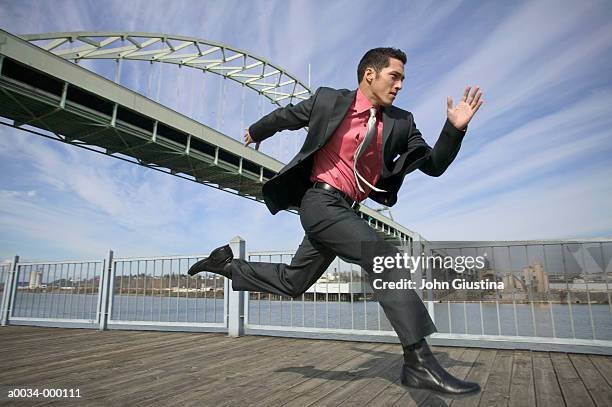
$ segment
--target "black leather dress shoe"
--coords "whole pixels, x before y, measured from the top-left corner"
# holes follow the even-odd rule
[[[231,271],[230,266],[233,259],[233,253],[229,245],[225,245],[213,250],[207,258],[199,261],[190,267],[187,273],[191,276],[195,275],[200,272],[206,271],[219,274],[231,279]]]
[[[464,381],[453,376],[449,373],[439,364],[425,340],[419,348],[409,351],[405,350],[405,361],[401,375],[401,383],[409,387],[431,390],[452,395],[460,395],[479,391],[480,387],[478,383]]]

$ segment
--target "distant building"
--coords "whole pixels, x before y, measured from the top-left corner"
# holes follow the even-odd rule
[[[36,289],[41,287],[42,279],[42,271],[32,271],[34,272],[30,272],[29,285],[29,289]]]
[[[549,281],[548,276],[543,267],[540,263],[536,263],[532,266],[527,266],[523,268],[523,276],[525,284],[527,288],[531,288],[531,293],[544,293],[548,292],[549,288]]]
[[[504,287],[503,291],[506,292],[513,292],[522,291],[524,288],[524,283],[518,278],[514,275],[510,273],[507,273],[509,274],[505,274],[502,278],[502,281],[504,285]]]
[[[305,291],[309,293],[330,294],[347,294],[351,293],[356,294],[372,293],[372,290],[368,284],[364,281],[357,282],[343,282],[339,283],[325,282],[318,282],[314,284]]]

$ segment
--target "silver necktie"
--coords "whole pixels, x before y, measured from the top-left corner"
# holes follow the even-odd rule
[[[366,134],[362,142],[356,150],[354,157],[354,164],[353,166],[354,174],[358,188],[361,193],[365,192],[361,185],[360,180],[373,190],[379,192],[386,192],[385,190],[379,189],[375,187],[369,183],[364,178],[357,170],[357,163],[360,158],[365,152],[368,147],[377,135],[376,110],[373,106],[370,110],[370,116],[367,125],[367,129]]]

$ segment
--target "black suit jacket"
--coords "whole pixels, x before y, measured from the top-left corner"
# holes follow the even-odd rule
[[[250,126],[249,131],[253,141],[260,142],[283,130],[294,130],[308,126],[308,133],[305,141],[298,154],[274,177],[265,183],[262,190],[265,202],[272,214],[285,209],[299,207],[304,194],[312,185],[309,179],[311,174],[314,154],[323,147],[339,126],[355,98],[357,92],[345,89],[337,90],[321,86],[310,98],[295,105],[290,105],[277,109]],[[433,149],[425,142],[415,125],[412,113],[393,106],[383,108],[383,127],[382,148],[383,154],[381,178],[375,186],[388,192],[371,192],[368,197],[386,206],[393,206],[397,201],[397,195],[406,174],[418,169],[431,176],[440,176],[455,158],[459,150],[465,131],[458,130],[447,120]]]

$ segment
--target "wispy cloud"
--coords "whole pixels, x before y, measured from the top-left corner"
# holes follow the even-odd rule
[[[263,205],[250,202],[238,197],[150,170],[144,170],[130,164],[26,134],[15,133],[3,134],[3,127],[0,132],[3,136],[0,146],[0,155],[33,164],[30,174],[37,182],[42,191],[5,190],[1,192],[0,227],[10,236],[19,236],[26,241],[37,241],[41,250],[48,253],[51,249],[76,255],[76,253],[100,254],[111,248],[124,255],[153,254],[202,254],[238,235],[249,239],[249,248],[263,250],[265,246],[255,244],[265,236],[266,224],[270,216]],[[276,226],[282,235],[296,230],[299,225],[296,215],[284,214]],[[267,241],[273,241],[282,247],[286,239],[271,236]],[[300,235],[288,241],[299,242]]]
[[[428,230],[426,237],[430,240],[513,240],[609,237],[612,229],[612,222],[609,218],[612,189],[609,182],[612,172],[608,165],[595,165],[574,173],[554,175],[540,182],[515,189],[506,189],[492,197],[474,197],[472,204],[421,218],[411,217],[411,224],[419,231]],[[430,200],[445,199],[444,193]]]
[[[576,101],[565,109],[525,123],[506,134],[497,137],[495,142],[483,146],[472,154],[454,164],[444,176],[432,183],[426,180],[403,191],[406,197],[416,197],[416,202],[422,204],[429,200],[426,215],[432,215],[439,211],[453,207],[460,203],[468,205],[472,202],[468,198],[487,196],[497,193],[506,189],[528,184],[545,176],[551,171],[571,171],[577,167],[585,166],[612,147],[606,143],[610,138],[609,130],[612,120],[606,106],[612,102],[612,92],[597,92]],[[431,201],[433,194],[441,188],[444,192],[444,199]],[[464,143],[469,143],[469,133]],[[458,184],[462,184],[460,188],[453,187]],[[589,182],[588,178],[583,182]]]

